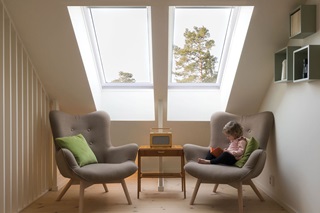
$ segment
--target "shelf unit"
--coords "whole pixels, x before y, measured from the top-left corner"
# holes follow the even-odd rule
[[[298,49],[293,52],[293,82],[297,82],[313,80],[320,79],[320,62],[319,58],[320,52],[320,45],[308,45]],[[303,62],[306,58],[307,62],[307,67],[306,65],[307,73],[305,77],[303,74],[304,65]]]
[[[292,39],[299,39],[304,38],[316,32],[316,5],[301,5],[293,11],[290,15],[290,36],[288,36]]]
[[[299,46],[289,46],[282,49],[275,53],[275,57],[274,82],[292,82],[293,80],[293,52],[301,47]],[[285,65],[286,69],[283,71],[287,72],[285,74],[286,78],[284,79],[282,79],[282,75],[283,63],[284,60],[286,60],[286,64]]]

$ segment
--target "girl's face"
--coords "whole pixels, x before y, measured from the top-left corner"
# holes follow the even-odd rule
[[[232,135],[228,134],[227,134],[225,133],[226,138],[230,141],[237,139]]]

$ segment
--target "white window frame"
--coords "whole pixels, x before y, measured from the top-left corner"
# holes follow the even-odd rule
[[[152,48],[151,17],[151,6],[99,6],[105,8],[128,8],[126,9],[135,8],[147,8],[147,14],[148,35],[149,57],[149,68],[150,82],[146,82],[124,83],[120,83],[108,82],[106,81],[104,72],[107,72],[107,70],[104,70],[100,53],[94,27],[93,25],[93,21],[91,13],[90,8],[99,8],[96,6],[87,6],[89,7],[84,7],[84,11],[85,15],[86,23],[89,29],[88,28],[89,35],[90,33],[91,45],[92,45],[96,63],[100,78],[102,87],[102,89],[109,89],[107,88],[116,89],[114,88],[122,89],[120,88],[126,89],[130,88],[135,89],[153,89],[153,77]]]
[[[219,89],[220,87],[227,59],[230,45],[235,24],[237,20],[238,7],[232,6],[170,6],[169,9],[169,47],[168,79],[168,89],[196,89]],[[206,8],[228,8],[232,9],[225,38],[218,70],[217,83],[180,83],[172,82],[171,75],[173,59],[173,50],[174,18],[174,8],[193,8],[197,9]]]
[[[152,32],[155,33],[151,39],[156,39],[152,42],[157,48],[153,50],[155,67],[153,69],[155,73],[151,73],[158,79],[152,85],[148,85],[146,91],[146,85],[138,86],[136,83],[127,87],[122,84],[105,87],[101,85],[101,80],[99,77],[99,65],[95,60],[96,55],[94,46],[90,38],[90,29],[86,23],[85,12],[85,7],[73,6],[68,6],[68,8],[83,62],[88,79],[96,109],[97,110],[106,110],[110,115],[112,120],[125,121],[155,121],[159,120],[168,121],[209,121],[211,114],[216,111],[224,111],[227,105],[243,47],[253,10],[253,6],[241,6],[238,8],[240,12],[236,16],[235,31],[229,34],[233,36],[230,43],[229,51],[224,53],[228,55],[224,60],[225,72],[220,77],[221,84],[219,88],[208,85],[194,85],[186,87],[188,85],[168,85],[168,67],[169,52],[168,48],[170,43],[169,31],[170,27],[169,17],[169,9],[155,1],[151,1],[152,15],[153,20],[157,25],[152,27]],[[174,110],[169,107],[182,104],[176,101],[182,101],[186,104],[181,108],[178,107],[180,118]],[[163,103],[168,105],[163,107],[163,117],[159,117],[159,103]],[[119,2],[115,2],[108,6],[126,5],[124,1],[119,0]],[[133,96],[129,96],[131,91],[135,94],[139,95],[137,99],[131,100]],[[180,91],[185,96],[179,100],[175,99]],[[107,93],[109,98],[105,104],[105,97],[103,93]],[[115,93],[121,94],[123,102],[119,102],[119,97]],[[148,109],[148,113],[142,112],[147,105]],[[177,1],[173,0],[168,6],[172,6]],[[141,6],[141,3],[137,3],[133,6]],[[193,98],[192,94],[196,95],[197,100]],[[172,97],[170,92],[176,93]],[[198,4],[195,0],[192,4]],[[112,99],[117,99],[114,103]],[[127,95],[128,99],[124,96]],[[146,97],[143,99],[139,98]]]

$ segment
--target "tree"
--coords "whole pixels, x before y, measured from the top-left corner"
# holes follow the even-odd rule
[[[210,54],[210,50],[215,44],[214,40],[209,39],[210,35],[209,30],[203,26],[204,27],[198,27],[194,26],[192,32],[187,28],[184,34],[185,39],[185,43],[183,48],[177,47],[179,46],[174,46],[174,54],[176,67],[176,71],[174,72],[175,80],[179,83],[212,83],[216,82],[217,75],[214,71],[215,65],[217,58]]]
[[[133,78],[133,74],[126,72],[120,71],[119,74],[119,78],[112,81],[114,83],[134,83],[137,81]]]

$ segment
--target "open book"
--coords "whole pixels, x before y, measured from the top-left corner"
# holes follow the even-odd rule
[[[215,147],[217,148],[210,147],[210,153],[216,157],[218,157],[223,153],[223,149],[219,148],[221,147]]]

